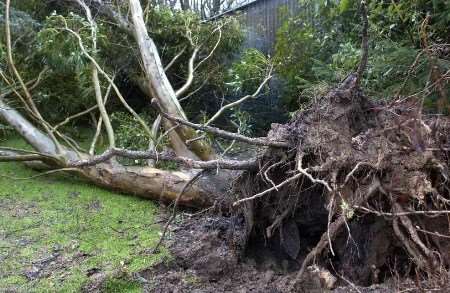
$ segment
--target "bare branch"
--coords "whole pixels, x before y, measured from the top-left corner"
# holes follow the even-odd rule
[[[70,116],[66,118],[61,122],[52,127],[52,132],[53,132],[62,126],[66,124],[72,120],[76,118],[80,117],[89,113],[98,108],[98,105],[95,105],[85,110]]]
[[[194,67],[194,63],[200,50],[203,45],[194,46],[194,42],[191,36],[188,28],[188,38],[191,43],[194,47],[194,50],[189,60],[188,67],[188,76],[184,85],[179,89],[175,93],[176,97],[178,98],[187,91],[192,84],[194,78],[194,74],[197,69],[206,61],[213,55],[220,43],[221,39],[222,33],[221,29],[222,25],[217,27],[217,28],[213,30],[212,35],[215,31],[219,31],[219,36],[217,41],[212,49],[206,57],[204,58]]]
[[[361,51],[362,51],[360,63],[359,63],[356,74],[357,74],[356,79],[356,84],[357,86],[362,78],[362,77],[367,66],[368,60],[368,20],[366,2],[367,1],[363,0],[361,2],[361,14],[363,25],[362,32]]]
[[[225,111],[241,104],[249,99],[256,98],[264,87],[269,81],[272,77],[273,65],[270,65],[270,67],[268,73],[266,77],[253,94],[249,95],[247,95],[236,101],[228,104],[224,106],[205,123],[205,126],[208,126],[224,113]]]
[[[101,115],[98,120],[96,130],[94,135],[88,152],[90,155],[94,155],[95,151],[95,147],[97,143],[99,136],[100,136],[103,122]]]
[[[128,104],[113,80],[109,76],[100,66],[97,62],[87,51],[83,44],[81,37],[75,32],[66,26],[64,29],[73,34],[78,40],[79,46],[83,53],[93,64],[97,69],[107,80],[111,85],[120,101],[123,105],[133,116],[142,126],[149,136],[151,135],[151,130],[143,120]]]
[[[156,139],[158,135],[159,129],[161,127],[162,117],[159,113],[157,117],[154,121],[152,125],[152,130],[151,128],[152,134],[151,139],[149,145],[149,151],[156,151],[156,149],[158,142],[156,142]],[[154,165],[155,161],[154,160],[150,160],[148,161],[149,165]]]
[[[0,162],[4,162],[23,161],[41,161],[45,158],[43,157],[35,154],[23,155],[13,155],[3,156],[0,151]]]
[[[378,211],[374,210],[358,205],[354,205],[353,208],[358,209],[365,212],[374,214],[378,216],[384,216],[395,217],[413,215],[421,215],[425,216],[430,215],[428,216],[437,215],[443,215],[450,214],[450,210],[431,210],[419,211],[399,212],[394,212],[396,213]]]
[[[199,91],[205,86],[208,81],[209,77],[208,77],[206,78],[205,78],[201,85],[196,89],[191,92],[182,98],[179,99],[179,102],[185,101],[186,100],[193,95]]]
[[[57,169],[51,170],[41,173],[32,176],[26,177],[17,177],[0,174],[0,177],[9,178],[7,179],[16,180],[29,180],[40,177],[57,173],[61,172],[65,172],[70,171],[79,172],[80,170],[76,168],[59,168],[61,169]]]
[[[255,145],[286,148],[290,146],[287,142],[271,141],[264,138],[253,138],[247,137],[243,135],[229,132],[218,128],[193,123],[177,117],[174,117],[163,112],[156,99],[152,99],[152,103],[162,116],[167,119],[184,125],[190,127],[194,129],[203,131],[211,133],[217,136],[229,139],[236,140],[254,145]]]
[[[205,170],[203,170],[199,172],[188,181],[183,187],[178,194],[175,200],[171,215],[169,219],[166,223],[163,230],[162,234],[158,242],[154,248],[153,247],[152,253],[157,253],[160,246],[165,237],[166,234],[169,226],[173,221],[175,219],[176,215],[177,208],[180,200],[185,191],[201,177],[205,172]]]
[[[9,65],[20,84],[22,88],[26,98],[26,102],[30,108],[35,117],[40,123],[51,139],[55,145],[57,153],[62,153],[62,148],[60,144],[54,135],[51,131],[48,123],[44,119],[37,108],[29,91],[20,74],[15,66],[12,54],[11,38],[10,25],[10,4],[11,0],[6,0],[5,9],[5,27],[6,43],[7,57]]]
[[[88,153],[91,155],[94,155],[95,151],[95,147],[97,143],[97,141],[101,133],[101,132],[103,121],[101,114],[100,113],[99,119],[98,117],[96,131],[93,137],[90,148]],[[113,85],[109,84],[107,91],[103,100],[103,104],[107,105],[106,104],[106,103],[110,94],[112,86]],[[113,76],[112,79],[113,81],[115,78],[115,76]]]
[[[347,215],[344,213],[337,219],[329,225],[329,227],[326,232],[322,234],[321,238],[315,247],[308,254],[303,261],[302,265],[298,273],[295,281],[301,280],[304,273],[309,264],[318,256],[321,254],[324,249],[328,246],[328,242],[335,238],[342,226],[346,223],[346,219]],[[379,181],[376,177],[371,185],[367,189],[363,196],[356,199],[354,205],[360,205],[366,202],[378,191],[382,188]]]
[[[92,74],[91,78],[94,87],[96,102],[103,120],[108,137],[109,145],[111,148],[115,147],[115,137],[113,128],[110,119],[103,101],[101,90],[100,82],[98,74],[98,69],[95,63],[91,59]],[[90,8],[85,4],[83,0],[76,0],[77,2],[84,10],[91,29],[92,45],[93,52],[97,52],[97,26],[92,16]],[[78,39],[81,44],[81,37]],[[83,53],[88,53],[82,49]]]
[[[186,46],[182,48],[182,50],[175,55],[168,64],[164,67],[164,71],[168,71],[180,56],[185,52],[186,48]]]
[[[75,160],[68,162],[67,167],[80,167],[97,165],[114,157],[122,157],[132,159],[151,159],[156,160],[177,162],[189,168],[200,169],[215,169],[219,168],[233,170],[250,170],[256,168],[257,164],[256,160],[246,160],[242,161],[232,160],[225,160],[219,159],[207,161],[199,161],[188,158],[175,156],[171,154],[163,153],[158,153],[154,151],[135,151],[116,148],[112,148],[100,155],[84,160]]]
[[[179,97],[188,90],[192,83],[194,78],[194,62],[200,49],[200,47],[195,47],[193,52],[189,60],[188,67],[188,76],[186,81],[182,87],[180,89],[176,90],[175,95],[177,98]]]
[[[333,190],[325,180],[315,178],[310,174],[308,172],[308,168],[306,168],[306,169],[302,167],[302,161],[303,155],[300,155],[299,159],[297,161],[298,167],[297,165],[297,170],[302,174],[307,177],[310,181],[314,183],[318,183],[322,185],[326,188],[328,192],[332,192]]]
[[[300,178],[303,174],[299,173],[285,180],[277,185],[263,191],[250,197],[244,198],[234,202],[233,205],[234,206],[240,205],[242,203],[248,201],[254,200],[263,196],[268,193],[273,192],[271,191],[277,190],[287,184]]]
[[[223,25],[219,26],[211,33],[213,33],[217,30],[219,31],[219,35],[217,40],[214,46],[208,55],[204,58],[195,66],[194,70],[197,70],[197,68],[211,57],[214,53],[218,47],[220,43],[222,35],[222,31],[221,29]]]
[[[8,88],[2,90],[4,91],[0,94],[0,99],[6,97],[11,94],[16,92],[21,89],[23,88],[20,84],[16,86],[16,85],[11,84],[9,80],[7,78],[3,73],[0,73],[0,74],[5,81],[9,86]],[[34,89],[38,86],[47,70],[48,70],[48,67],[44,67],[44,68],[38,75],[38,77],[31,80],[25,83],[25,84],[28,88],[29,92],[30,91]]]
[[[4,147],[0,147],[0,162],[11,162],[16,161],[20,162],[39,161],[43,162],[50,165],[57,165],[61,163],[57,157],[34,151],[25,150],[16,148]]]

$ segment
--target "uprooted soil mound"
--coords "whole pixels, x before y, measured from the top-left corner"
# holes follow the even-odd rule
[[[432,288],[441,292],[448,292],[450,257],[450,184],[449,179],[450,147],[450,121],[449,117],[424,115],[418,99],[406,98],[387,103],[368,99],[354,84],[352,75],[342,85],[314,103],[308,110],[300,112],[286,125],[273,125],[268,138],[290,142],[291,149],[267,149],[259,158],[260,170],[244,172],[233,184],[234,205],[224,213],[211,212],[208,216],[200,216],[179,226],[173,224],[174,235],[168,244],[175,258],[170,264],[164,264],[142,273],[145,278],[153,280],[145,286],[151,292],[324,292],[331,289],[335,292],[392,292],[401,288],[414,292]]]
[[[366,286],[381,282],[393,276],[408,277],[433,281],[435,286],[447,284],[447,271],[450,265],[450,186],[449,177],[450,149],[450,119],[440,116],[423,116],[420,100],[410,98],[399,99],[389,103],[371,101],[355,86],[350,75],[348,80],[312,105],[309,110],[300,112],[286,125],[273,125],[269,138],[288,141],[293,146],[289,151],[268,149],[262,157],[258,171],[244,173],[235,185],[236,203],[245,219],[247,233],[242,246],[247,247],[264,244],[280,254],[279,259],[297,273],[291,285],[292,291],[300,284],[306,272],[312,268],[331,274],[328,278],[330,288],[335,286],[335,278]]]

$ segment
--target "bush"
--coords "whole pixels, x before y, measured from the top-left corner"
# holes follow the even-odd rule
[[[299,15],[287,20],[278,31],[275,57],[279,76],[285,81],[284,101],[292,110],[298,108],[298,102],[305,103],[311,98],[311,90],[318,84],[334,84],[342,80],[346,75],[355,70],[360,58],[360,37],[361,25],[359,9],[359,1],[353,0],[330,1],[324,0],[305,0],[301,1],[303,7]],[[397,1],[368,1],[370,50],[367,70],[363,82],[364,87],[368,93],[381,98],[391,97],[399,93],[407,95],[417,92],[430,82],[430,65],[427,56],[421,53],[421,37],[418,31],[425,17],[429,15],[429,24],[427,31],[430,44],[448,44],[450,40],[450,19],[448,15],[450,2],[442,0],[399,0]],[[449,56],[434,54],[433,56],[442,73],[449,69]],[[432,107],[437,98],[436,93],[430,92],[426,104]],[[416,67],[410,67],[416,60]],[[407,75],[409,79],[404,85]]]

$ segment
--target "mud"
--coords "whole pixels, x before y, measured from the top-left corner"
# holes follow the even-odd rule
[[[349,285],[345,277],[337,278],[334,288],[330,290],[324,287],[324,279],[312,268],[308,269],[307,276],[295,289],[291,289],[292,280],[296,278],[296,271],[288,266],[287,262],[280,261],[280,256],[272,249],[263,246],[248,247],[245,254],[229,246],[229,237],[235,233],[241,234],[241,224],[233,221],[226,217],[216,217],[211,215],[206,217],[196,217],[187,219],[182,223],[172,225],[171,229],[173,233],[167,244],[173,256],[173,260],[166,263],[162,263],[148,270],[143,271],[133,277],[141,282],[145,292],[195,292],[199,293],[230,292],[280,293],[289,292],[328,292],[345,293],[349,292],[378,293],[384,293],[408,290],[407,292],[421,292],[416,283],[409,279],[397,279],[395,275],[385,279],[384,283],[365,286]],[[450,287],[435,289],[433,292],[448,292]]]

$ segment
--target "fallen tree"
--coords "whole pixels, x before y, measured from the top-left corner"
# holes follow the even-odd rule
[[[96,184],[127,193],[192,207],[209,207],[219,202],[220,208],[245,219],[245,234],[235,239],[235,244],[242,249],[264,239],[284,253],[286,259],[299,262],[292,286],[294,291],[308,269],[314,263],[366,285],[382,281],[393,268],[403,275],[424,274],[430,280],[442,283],[450,264],[449,220],[450,190],[449,172],[450,154],[450,120],[445,117],[428,117],[423,115],[421,98],[406,97],[387,102],[375,102],[365,96],[359,85],[367,62],[367,17],[363,11],[363,54],[357,71],[346,78],[338,87],[319,99],[306,110],[299,112],[286,125],[274,125],[266,138],[252,138],[206,125],[196,124],[188,121],[166,76],[155,45],[146,30],[139,0],[129,0],[132,23],[110,11],[111,7],[101,1],[94,1],[100,10],[104,8],[124,29],[132,34],[139,46],[147,84],[155,107],[161,115],[166,133],[170,136],[173,152],[133,151],[115,147],[113,131],[108,125],[108,114],[102,104],[103,98],[100,91],[96,91],[96,100],[109,136],[109,149],[98,156],[81,152],[69,144],[60,142],[56,133],[39,113],[28,87],[14,65],[9,28],[9,0],[6,0],[6,34],[9,66],[19,84],[13,91],[26,109],[23,114],[7,103],[8,92],[0,95],[0,117],[27,141],[35,151],[1,148],[0,161],[41,162],[54,171],[73,172]],[[264,151],[257,157],[239,161],[221,158],[203,139],[201,132],[262,147]],[[122,166],[116,157],[173,161],[181,165],[180,171],[161,170],[151,166],[137,167]],[[98,73],[104,73],[87,50],[83,50],[93,65],[93,86],[98,88]],[[95,26],[88,6],[80,0],[76,0],[84,10],[94,33]],[[271,76],[271,68],[267,77],[254,94],[238,101],[256,97]],[[212,170],[205,175],[198,176],[199,170]],[[440,76],[442,80],[449,80],[449,73]],[[112,79],[108,78],[110,84],[119,95]],[[230,107],[226,104],[217,115]]]
[[[73,144],[62,145],[56,136],[56,132],[44,119],[35,105],[29,89],[22,79],[14,63],[12,51],[9,17],[10,13],[10,1],[6,1],[5,21],[6,43],[9,65],[13,74],[13,79],[17,79],[19,85],[0,96],[0,117],[20,134],[34,149],[33,156],[29,158],[29,152],[22,150],[16,150],[14,155],[4,157],[0,160],[36,161],[51,162],[54,169],[75,172],[99,185],[125,192],[168,202],[173,201],[183,188],[196,174],[195,168],[202,168],[208,164],[210,168],[243,169],[253,168],[254,163],[250,162],[245,163],[216,159],[211,147],[189,127],[164,119],[163,124],[170,139],[174,154],[159,154],[154,150],[141,154],[122,153],[128,156],[158,160],[168,160],[182,162],[188,167],[181,171],[169,171],[146,167],[124,167],[109,157],[89,166],[78,166],[77,161],[86,160],[91,155],[79,152]],[[144,25],[142,9],[138,0],[129,2],[132,14],[133,24],[122,18],[116,13],[109,14],[121,25],[126,27],[126,33],[132,33],[139,45],[151,97],[156,98],[164,112],[180,119],[187,119],[175,95],[175,91],[166,76],[160,60],[158,52]],[[179,204],[196,207],[211,205],[214,201],[214,196],[223,193],[222,174],[215,184],[210,184],[216,180],[211,177],[199,180],[184,192]],[[120,98],[121,95],[113,80],[100,68],[94,57],[89,54],[79,35],[66,27],[65,30],[77,37],[81,48],[87,58],[91,61],[93,69],[92,81],[96,92],[97,105],[100,110],[102,120],[109,138],[110,154],[116,157],[113,131],[109,122],[109,116],[102,104],[102,98],[98,78],[99,73],[105,76]],[[4,100],[10,93],[15,93],[23,105],[32,121],[43,128],[43,132]],[[95,34],[96,28],[89,6],[82,1],[71,1],[84,10],[92,29],[93,50],[95,50]],[[109,4],[96,1],[97,9],[112,9]],[[211,161],[205,162],[199,161],[199,158]]]

